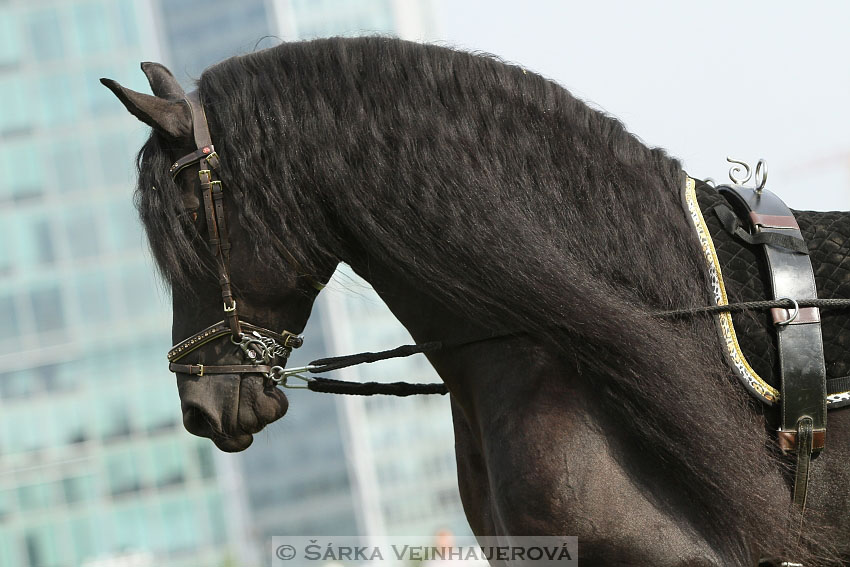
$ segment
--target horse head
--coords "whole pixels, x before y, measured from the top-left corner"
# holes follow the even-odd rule
[[[142,63],[142,68],[150,83],[154,96],[130,90],[109,79],[101,79],[134,116],[154,129],[138,159],[137,203],[158,267],[170,286],[173,303],[172,337],[175,345],[169,353],[170,369],[176,373],[185,429],[194,434],[211,439],[224,451],[242,451],[252,443],[253,435],[286,413],[289,401],[275,385],[291,350],[301,345],[300,336],[321,283],[329,278],[336,264],[329,256],[311,264],[322,268],[309,274],[281,240],[270,234],[266,240],[275,250],[261,250],[241,224],[245,204],[223,188],[235,187],[224,164],[228,158],[216,154],[203,105],[196,91],[187,95],[169,70],[157,63]]]

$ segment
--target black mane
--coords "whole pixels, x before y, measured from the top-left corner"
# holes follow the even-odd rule
[[[647,148],[616,120],[588,107],[554,82],[494,58],[384,38],[368,37],[292,43],[225,61],[207,70],[198,83],[223,167],[222,178],[242,230],[250,232],[258,254],[287,269],[268,242],[268,234],[282,234],[299,262],[310,271],[319,256],[350,257],[367,254],[371,263],[403,269],[413,282],[429,282],[427,291],[439,301],[462,310],[493,328],[531,331],[566,360],[565,379],[586,379],[599,394],[598,404],[617,422],[616,430],[654,458],[661,476],[694,504],[688,519],[713,532],[714,541],[735,556],[756,543],[774,551],[790,543],[787,494],[773,494],[767,479],[778,464],[765,453],[763,424],[747,408],[746,393],[730,380],[710,318],[665,322],[648,316],[652,311],[711,304],[705,267],[681,206],[680,192],[685,176],[678,162],[659,149]],[[137,204],[159,267],[172,285],[183,285],[203,266],[189,233],[174,219],[181,206],[177,188],[168,177],[168,140],[155,133],[140,153]]]

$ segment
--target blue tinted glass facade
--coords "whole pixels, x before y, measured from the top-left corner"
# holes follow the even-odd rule
[[[176,386],[163,361],[169,344],[170,307],[154,274],[132,203],[133,157],[147,133],[97,80],[104,75],[139,91],[148,88],[137,64],[159,50],[149,22],[153,20],[150,2],[123,0],[73,0],[32,2],[13,0],[0,3],[0,203],[0,405],[0,566],[76,566],[123,556],[140,556],[141,565],[221,565],[236,554],[231,543],[217,464],[206,441],[189,436],[183,429]]]

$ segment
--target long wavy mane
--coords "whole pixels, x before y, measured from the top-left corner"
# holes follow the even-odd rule
[[[465,312],[492,328],[526,330],[563,357],[565,379],[584,379],[597,394],[599,407],[611,419],[611,433],[636,445],[680,500],[692,503],[683,514],[730,557],[744,558],[755,545],[775,554],[791,545],[789,495],[777,479],[780,462],[765,449],[764,424],[749,408],[745,392],[731,381],[711,319],[663,321],[650,317],[652,311],[710,304],[706,270],[679,200],[685,173],[663,150],[646,147],[614,118],[592,109],[553,82],[496,58],[378,37],[294,42],[225,61],[205,71],[199,85],[223,167],[222,178],[242,230],[250,231],[258,254],[286,269],[287,264],[268,243],[268,234],[281,234],[294,255],[309,270],[322,253],[346,258],[367,256],[370,263],[402,271],[439,302]],[[178,191],[165,173],[170,160],[167,141],[155,133],[141,152],[137,203],[160,269],[175,286],[187,281],[201,264],[187,232],[174,219]]]

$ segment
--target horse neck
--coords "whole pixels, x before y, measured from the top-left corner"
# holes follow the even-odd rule
[[[400,275],[376,270],[374,264],[364,271],[356,262],[351,264],[353,270],[370,283],[397,319],[408,331],[417,343],[440,341],[454,343],[472,342],[461,346],[452,346],[428,353],[427,357],[471,422],[494,419],[493,412],[507,407],[503,400],[511,400],[515,404],[529,402],[549,387],[543,382],[557,375],[558,364],[552,355],[528,336],[502,336],[482,341],[477,340],[493,336],[494,332],[459,310],[450,308],[435,300],[420,283],[410,282]],[[553,380],[555,387],[561,387],[564,380]],[[511,416],[500,416],[507,420]]]

